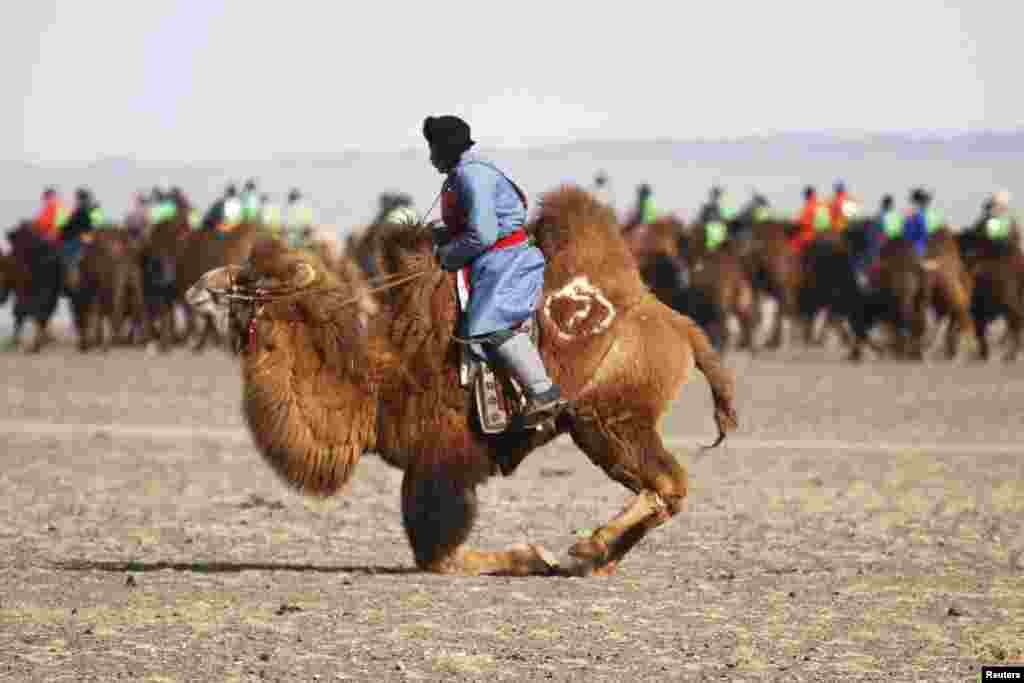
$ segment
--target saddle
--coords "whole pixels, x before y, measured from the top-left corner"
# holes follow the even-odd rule
[[[515,428],[526,404],[526,397],[522,387],[500,364],[492,364],[479,344],[462,345],[460,361],[460,384],[472,391],[481,429],[486,434],[499,434]],[[529,334],[534,344],[539,348],[540,342],[540,326],[536,312],[516,329],[517,334]]]
[[[470,343],[461,345],[459,376],[461,386],[472,391],[481,429],[484,434],[499,434],[516,428],[526,402],[526,396],[524,390],[505,368],[493,365],[482,344]],[[456,296],[458,307],[457,329],[468,306],[470,290],[468,268],[457,273],[455,278]],[[513,331],[518,334],[529,334],[536,347],[540,348],[540,325],[536,311]]]

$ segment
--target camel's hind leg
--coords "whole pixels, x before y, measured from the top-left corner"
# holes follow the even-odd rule
[[[614,570],[619,560],[651,530],[664,523],[682,509],[687,491],[687,471],[664,447],[653,421],[628,419],[615,423],[597,416],[579,419],[571,434],[576,444],[612,478],[638,494],[618,515],[573,546],[570,553],[579,564],[569,570],[578,573],[608,573]]]
[[[545,575],[553,573],[557,564],[553,556],[538,546],[526,545],[514,546],[505,551],[490,552],[478,551],[463,547],[470,534],[477,513],[478,503],[475,485],[432,474],[419,474],[412,470],[407,470],[402,483],[402,509],[403,523],[418,567],[427,571],[456,574]]]

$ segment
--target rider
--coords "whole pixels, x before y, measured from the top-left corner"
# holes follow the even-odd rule
[[[1016,218],[1010,210],[1010,196],[1007,191],[1003,190],[993,194],[984,204],[982,216],[975,226],[977,232],[994,242],[1010,245],[1018,245],[1020,239],[1019,228]]]
[[[530,337],[519,330],[521,324],[532,315],[542,294],[545,264],[543,253],[530,243],[523,227],[527,216],[526,197],[516,184],[494,165],[469,150],[474,146],[468,123],[455,116],[426,117],[422,132],[429,145],[431,162],[446,178],[442,188],[442,214],[444,224],[433,230],[437,256],[443,269],[450,272],[468,271],[469,299],[461,325],[463,335],[477,341],[505,364],[523,388],[527,398],[522,419],[525,427],[535,426],[557,415],[568,403],[561,398],[560,388],[549,377],[540,354]]]
[[[796,235],[792,237],[790,244],[798,254],[802,253],[806,246],[815,240],[817,232],[827,230],[830,226],[828,211],[828,207],[818,200],[816,189],[812,186],[807,186],[803,192],[804,204],[797,222],[798,228]]]
[[[915,207],[904,223],[903,230],[903,237],[911,243],[919,256],[923,256],[927,245],[929,235],[933,230],[930,225],[935,222],[928,219],[933,214],[930,210],[932,196],[921,187],[915,189],[911,192],[910,199],[911,203]]]
[[[240,201],[240,222],[249,223],[257,223],[261,220],[262,216],[261,196],[257,189],[256,181],[251,178],[246,181],[239,199]]]
[[[716,185],[710,189],[707,202],[701,208],[699,214],[699,222],[705,225],[712,222],[724,220],[721,205],[721,200],[723,193],[722,187]]]
[[[757,224],[766,221],[770,218],[770,203],[764,195],[755,192],[751,198],[728,224],[730,236],[737,240],[750,239],[753,235],[753,227]]]
[[[383,222],[387,223],[410,224],[416,223],[418,217],[413,207],[413,201],[411,196],[404,193],[393,195],[393,200],[383,218]]]
[[[716,185],[712,187],[709,193],[707,202],[701,207],[698,217],[699,223],[704,227],[705,235],[705,245],[707,249],[713,251],[724,242],[728,235],[727,218],[722,203],[723,191],[721,187]]]
[[[201,224],[201,230],[208,231],[228,229],[235,227],[239,223],[241,212],[241,203],[238,197],[237,187],[233,184],[229,184],[226,189],[224,195],[213,203],[207,212]]]
[[[68,212],[61,201],[55,188],[47,186],[42,195],[42,205],[32,224],[37,234],[48,242],[55,243],[60,237],[61,231],[68,218]]]
[[[888,239],[902,237],[903,225],[903,216],[894,207],[894,200],[891,194],[885,194],[881,200],[878,213],[865,227],[865,242],[863,251],[855,257],[854,270],[862,286],[867,282],[867,273],[877,265],[882,245]]]
[[[830,212],[830,223],[831,227],[834,232],[843,232],[847,228],[849,221],[857,214],[857,203],[848,193],[845,183],[841,180],[834,183],[834,194],[829,208]]]
[[[303,195],[297,188],[293,188],[289,193],[284,214],[284,231],[285,241],[293,248],[302,245],[305,238],[313,226],[313,209],[303,201]]]
[[[261,213],[261,224],[266,227],[274,237],[280,237],[282,222],[282,213],[280,205],[276,202],[272,200],[269,194],[263,193],[260,197],[260,201],[262,206]]]
[[[64,227],[62,233],[62,260],[69,269],[75,268],[80,258],[83,242],[91,240],[91,233],[104,222],[102,209],[96,201],[88,188],[81,187],[76,190],[76,206]]]
[[[608,174],[604,170],[600,170],[595,174],[592,193],[597,200],[606,206],[614,210],[614,201],[611,190]]]
[[[143,191],[137,191],[134,196],[132,207],[125,216],[124,221],[124,227],[133,237],[137,238],[144,235],[149,224],[148,197]]]
[[[654,205],[652,187],[645,183],[638,186],[635,213],[634,223],[648,225],[655,222],[657,215],[657,211]]]

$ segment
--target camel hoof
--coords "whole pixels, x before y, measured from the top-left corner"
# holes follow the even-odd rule
[[[595,564],[603,563],[606,559],[608,554],[608,549],[605,543],[591,536],[578,540],[569,550],[569,555],[578,560],[591,562]]]
[[[589,558],[583,558],[572,556],[570,550],[570,557],[561,566],[561,572],[564,576],[581,578],[590,577],[611,576],[615,574],[618,566],[618,561],[613,561],[597,560]]]
[[[612,561],[602,566],[595,567],[591,572],[591,576],[602,577],[607,577],[615,575],[617,573],[618,565],[618,561]]]
[[[509,552],[515,564],[514,573],[520,575],[549,575],[561,573],[561,566],[557,558],[549,551],[542,546],[531,544],[521,544],[510,547]]]

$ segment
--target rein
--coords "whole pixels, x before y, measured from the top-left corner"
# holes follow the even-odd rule
[[[327,287],[306,289],[278,290],[261,289],[249,290],[233,284],[227,289],[207,288],[207,290],[215,300],[222,298],[232,302],[243,302],[251,305],[251,312],[247,328],[247,338],[243,350],[251,348],[255,337],[256,321],[262,314],[266,304],[313,294],[320,294],[338,291],[341,287]],[[402,286],[429,274],[431,270],[423,269],[412,273],[390,274],[369,279],[379,283],[358,294],[340,302],[339,306],[348,306],[359,302],[364,296],[378,293]]]

